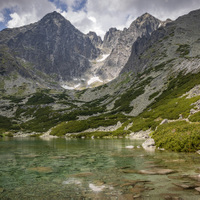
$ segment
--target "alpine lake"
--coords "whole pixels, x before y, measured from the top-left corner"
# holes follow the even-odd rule
[[[78,139],[52,138],[0,138],[0,200],[27,200],[56,200],[65,199],[82,200],[86,199],[111,200],[141,199],[148,200],[182,200],[200,200],[200,194],[197,189],[200,188],[200,155],[196,153],[180,153],[158,150],[145,150],[140,146],[145,140],[117,139]]]

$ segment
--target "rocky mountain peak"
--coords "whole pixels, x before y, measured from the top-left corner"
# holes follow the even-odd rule
[[[90,31],[87,35],[88,36],[95,47],[100,47],[101,46],[103,42],[100,36],[99,36],[94,32]]]
[[[146,13],[134,20],[131,24],[129,28],[126,28],[122,31],[120,31],[115,28],[111,28],[106,34],[104,38],[104,42],[103,47],[111,48],[110,53],[109,51],[110,54],[105,61],[105,62],[99,71],[99,73],[105,80],[105,77],[110,80],[111,80],[117,77],[124,66],[128,60],[129,57],[131,53],[131,48],[133,44],[137,39],[138,37],[147,36],[148,36],[160,26],[161,23],[162,22],[148,13]]]
[[[115,28],[110,28],[109,31],[107,31],[104,37],[103,43],[103,47],[108,49],[110,51],[116,46],[118,39],[120,35],[121,31]]]
[[[148,13],[146,13],[144,14],[139,17],[134,21],[131,24],[129,28],[129,30],[132,30],[130,31],[137,29],[135,30],[139,29],[144,32],[144,30],[148,32],[146,33],[150,35],[153,31],[157,29],[157,28],[161,23],[161,21],[156,18]]]
[[[59,13],[55,11],[50,13],[49,13],[44,16],[41,20],[42,21],[46,20],[53,19],[65,20],[65,18]]]

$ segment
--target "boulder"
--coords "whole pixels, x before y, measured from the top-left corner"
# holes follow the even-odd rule
[[[175,173],[175,171],[170,169],[152,169],[150,170],[140,170],[139,172],[140,174],[155,175],[165,175]]]
[[[142,145],[142,146],[144,149],[151,148],[155,148],[155,143],[154,139],[150,138],[146,140]]]
[[[168,123],[168,119],[165,119],[161,121],[163,122],[159,123],[161,124],[159,125],[166,124]]]

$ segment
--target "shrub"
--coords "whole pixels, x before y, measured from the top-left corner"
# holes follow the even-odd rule
[[[194,152],[200,149],[200,124],[191,124],[185,121],[177,121],[179,122],[174,122],[166,124],[159,126],[152,136],[155,141],[157,147],[166,148],[164,149],[180,152]]]
[[[182,44],[184,45],[179,45],[178,50],[177,48],[176,52],[179,53],[180,56],[183,57],[189,54],[190,52],[190,45],[186,44]]]
[[[27,105],[33,105],[46,104],[53,103],[54,101],[54,99],[48,95],[44,93],[36,93],[31,97],[29,98],[26,104]]]

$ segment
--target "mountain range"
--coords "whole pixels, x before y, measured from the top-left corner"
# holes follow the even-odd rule
[[[177,151],[194,151],[200,149],[200,136],[198,132],[200,120],[200,40],[200,10],[195,10],[186,15],[179,17],[176,21],[167,20],[163,22],[147,13],[139,17],[127,28],[120,30],[113,28],[109,29],[103,40],[93,32],[86,34],[81,33],[67,20],[58,13],[54,12],[47,15],[38,22],[20,28],[6,29],[0,32],[0,88],[1,92],[0,127],[2,134],[27,134],[39,136],[41,134],[76,137],[108,137],[133,135],[141,131],[150,131],[155,141],[157,146]]]

